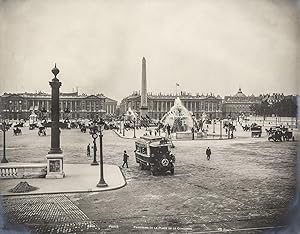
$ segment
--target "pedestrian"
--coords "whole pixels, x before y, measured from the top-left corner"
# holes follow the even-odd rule
[[[87,146],[87,155],[89,158],[90,154],[90,142]]]
[[[169,137],[171,133],[171,128],[169,124],[167,125],[167,129],[168,137]]]
[[[210,160],[211,151],[212,150],[208,147],[206,151],[207,160]]]
[[[124,150],[123,161],[122,169],[126,163],[126,165],[128,169],[128,159],[129,157],[127,153],[126,154],[126,150]]]

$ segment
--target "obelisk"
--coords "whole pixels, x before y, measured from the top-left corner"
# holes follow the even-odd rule
[[[142,63],[142,79],[141,96],[140,114],[140,117],[146,117],[146,115],[148,115],[147,95],[147,89],[146,72],[146,60],[143,56]]]

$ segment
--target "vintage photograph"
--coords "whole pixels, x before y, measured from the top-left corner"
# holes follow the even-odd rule
[[[0,233],[26,233],[30,234],[59,233],[212,233],[252,234],[257,233],[282,234],[300,234],[299,174],[297,167],[300,134],[299,129],[300,60],[300,1],[291,0],[57,0],[0,0],[0,219]]]

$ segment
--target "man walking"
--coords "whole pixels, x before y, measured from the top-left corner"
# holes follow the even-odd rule
[[[122,169],[126,163],[127,169],[128,167],[128,161],[127,161],[129,156],[128,155],[126,152],[126,150],[124,150],[123,161]]]
[[[212,150],[208,147],[206,151],[207,160],[210,160],[211,151]]]
[[[166,128],[167,128],[168,137],[170,137],[171,132],[171,128],[169,124],[168,123]]]

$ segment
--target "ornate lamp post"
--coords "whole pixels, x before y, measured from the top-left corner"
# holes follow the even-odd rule
[[[123,136],[125,136],[125,116],[123,114]]]
[[[1,161],[1,163],[8,163],[8,160],[6,158],[6,134],[5,134],[7,130],[6,125],[6,124],[5,120],[4,120],[1,125],[1,129],[3,132],[3,157]]]
[[[120,125],[119,130],[120,135],[122,133],[121,126],[121,117],[120,119],[119,123],[120,121],[119,125],[119,127]]]
[[[98,133],[97,129],[98,131],[96,124],[97,123],[95,119],[93,122],[92,132],[91,133],[93,140],[93,144],[94,158],[92,163],[91,164],[92,166],[96,165],[100,165],[99,164],[96,159],[96,140],[98,136],[97,131]]]
[[[161,125],[160,121],[158,121],[158,125],[159,137],[161,135],[160,130]]]
[[[222,139],[222,120],[220,118],[220,139]]]
[[[192,128],[192,140],[194,140],[194,133],[195,131],[194,126],[195,128],[194,123],[194,118],[195,116],[196,115],[192,114],[193,127]]]
[[[103,136],[102,132],[102,128],[104,124],[104,122],[102,118],[101,118],[99,122],[99,126],[98,124],[99,129],[99,133],[100,147],[100,179],[97,185],[97,187],[106,187],[108,186],[105,181],[104,179],[103,166],[103,144],[102,140]]]

